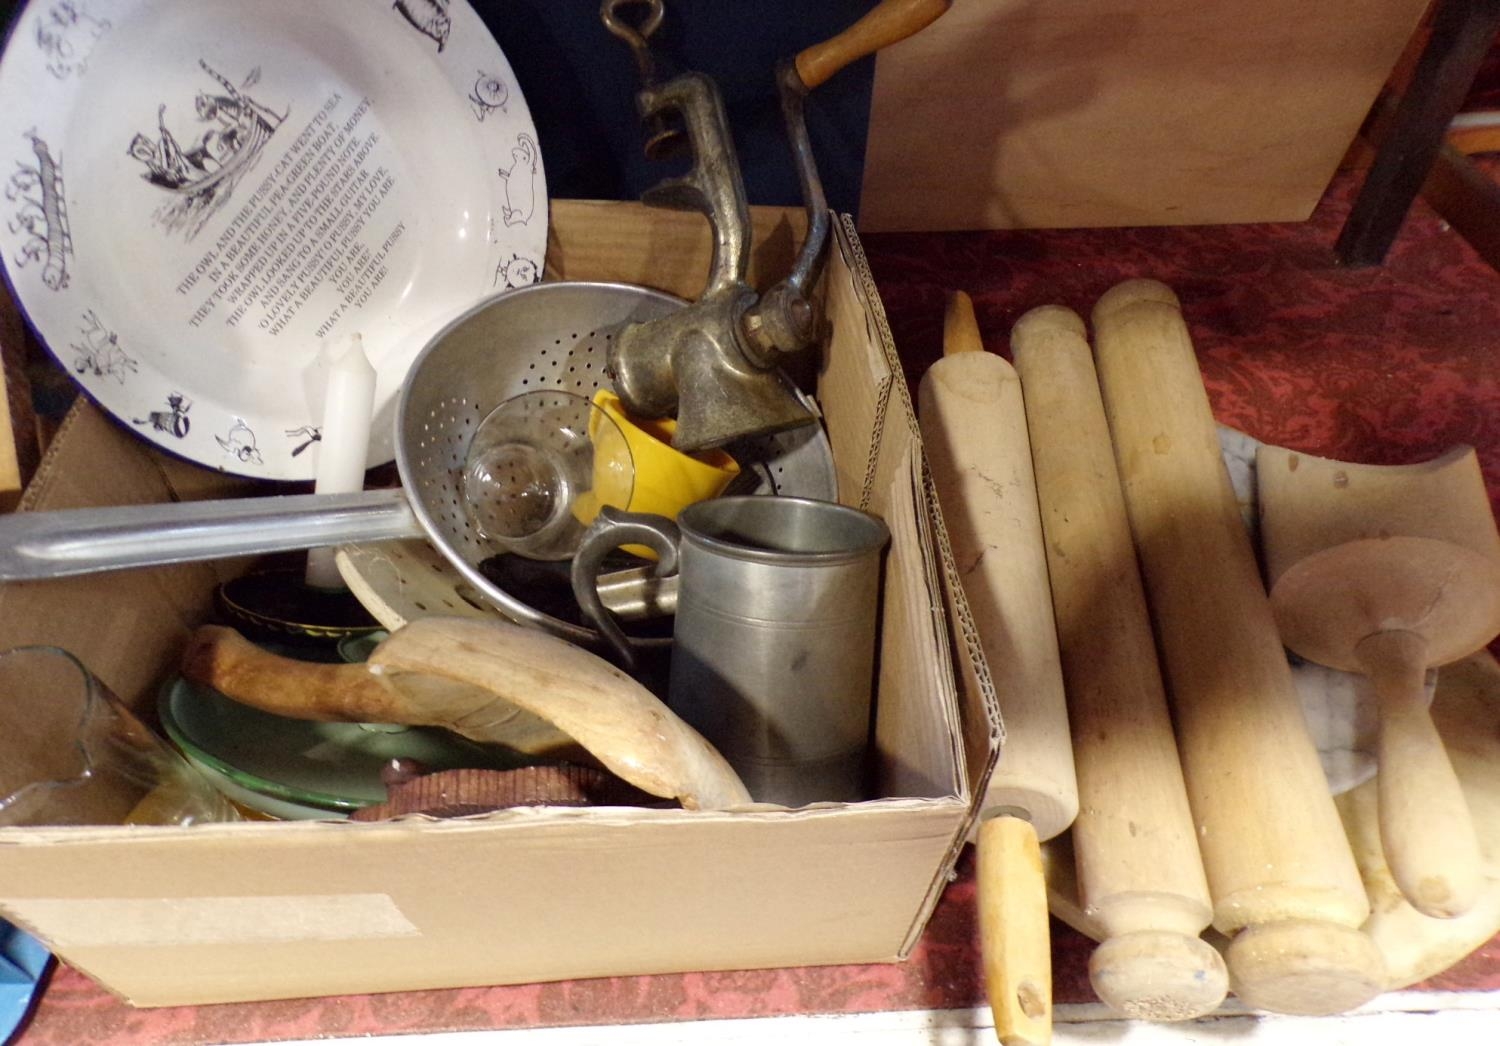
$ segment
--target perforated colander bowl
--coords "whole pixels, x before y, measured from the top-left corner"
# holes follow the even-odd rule
[[[528,391],[557,389],[589,397],[608,382],[605,367],[609,343],[623,325],[652,319],[680,308],[684,302],[665,293],[627,284],[557,281],[509,291],[478,304],[443,328],[414,361],[398,401],[396,459],[410,507],[433,543],[474,588],[508,615],[578,640],[593,639],[592,631],[544,614],[525,602],[524,593],[510,593],[487,577],[478,567],[495,549],[475,529],[465,506],[462,486],[465,457],[477,425],[500,403]]]

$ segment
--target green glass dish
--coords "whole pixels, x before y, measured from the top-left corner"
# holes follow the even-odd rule
[[[426,772],[467,767],[510,769],[532,761],[506,748],[478,744],[441,728],[306,721],[266,713],[225,696],[221,691],[175,676],[159,694],[159,718],[168,737],[236,801],[276,817],[344,817],[356,809],[386,801],[387,791],[380,772],[395,759],[413,761]]]

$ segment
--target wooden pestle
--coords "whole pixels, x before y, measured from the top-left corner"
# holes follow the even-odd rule
[[[1214,927],[1232,938],[1225,955],[1233,990],[1251,1007],[1292,1014],[1327,1014],[1351,1009],[1376,995],[1384,982],[1382,958],[1360,929],[1370,906],[1305,722],[1287,660],[1221,454],[1213,415],[1179,303],[1169,287],[1152,280],[1131,280],[1106,291],[1093,310],[1097,371],[1174,714],[1181,760],[1214,907]]]
[[[1011,332],[1011,354],[1022,383],[1074,748],[1080,807],[1071,831],[1081,905],[1104,934],[1088,965],[1093,989],[1105,1003],[1129,1017],[1157,1020],[1185,1020],[1215,1010],[1227,992],[1227,973],[1221,954],[1199,936],[1211,920],[1212,907],[1173,732],[1106,417],[1083,321],[1067,307],[1043,306],[1023,314]]]

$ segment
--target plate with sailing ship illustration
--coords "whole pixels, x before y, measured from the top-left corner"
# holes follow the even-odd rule
[[[0,64],[0,252],[11,289],[43,343],[83,388],[125,427],[188,460],[238,474],[282,481],[314,478],[330,363],[358,336],[378,375],[368,465],[392,460],[396,396],[412,359],[444,323],[487,294],[540,279],[548,230],[545,174],[528,108],[505,56],[467,0],[28,0],[13,18]]]

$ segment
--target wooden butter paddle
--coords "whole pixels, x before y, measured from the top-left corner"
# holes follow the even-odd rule
[[[1374,687],[1381,721],[1377,748],[1380,833],[1392,875],[1411,905],[1428,916],[1451,919],[1471,909],[1482,888],[1482,865],[1475,827],[1442,741],[1433,724],[1424,685],[1425,670],[1471,655],[1500,632],[1500,540],[1474,450],[1462,445],[1427,463],[1397,466],[1353,464],[1263,445],[1257,453],[1261,530],[1273,612],[1285,646],[1313,662],[1367,675]]]

